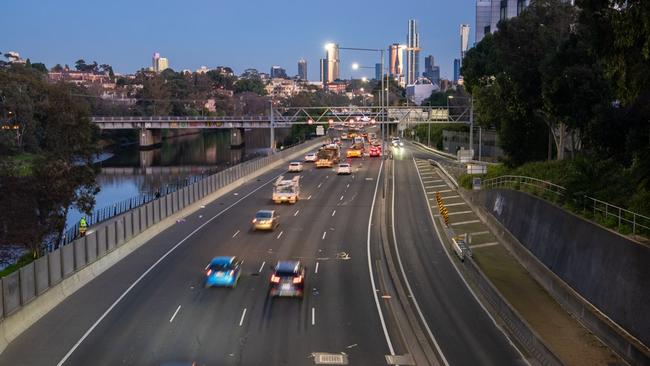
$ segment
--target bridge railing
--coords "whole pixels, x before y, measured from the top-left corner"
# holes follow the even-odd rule
[[[481,184],[482,188],[506,188],[527,191],[543,197],[559,204],[570,203],[573,208],[582,206],[582,215],[600,224],[617,229],[620,233],[630,233],[633,235],[642,235],[646,237],[650,236],[650,217],[636,213],[626,209],[595,198],[590,196],[584,195],[580,197],[568,197],[566,188],[550,182],[526,176],[506,175],[484,180]]]

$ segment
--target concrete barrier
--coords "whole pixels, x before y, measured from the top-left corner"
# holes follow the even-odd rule
[[[479,207],[471,207],[498,238],[538,282],[568,311],[622,357],[632,364],[650,364],[650,351],[642,339],[648,333],[648,295],[647,286],[649,266],[647,248],[635,242],[625,243],[626,238],[565,211],[547,202],[522,192],[506,190],[489,190],[463,195]],[[630,319],[632,323],[630,329],[616,321],[617,317],[623,320]],[[588,296],[605,304],[604,309],[592,302]],[[604,297],[594,296],[593,291],[602,292]],[[565,278],[578,282],[575,288]],[[521,215],[525,207],[526,215]]]
[[[48,259],[49,286],[53,286],[59,283],[62,279],[62,259],[61,255],[62,249],[60,248],[52,252],[48,253],[47,257]]]
[[[38,258],[34,261],[35,284],[35,288],[37,296],[41,294],[49,288],[49,276],[48,259],[47,255],[42,257]]]
[[[3,301],[3,305],[5,320],[3,320],[3,324],[5,322],[7,317],[16,311],[20,308],[20,295],[19,272],[14,272],[2,278]]]
[[[36,294],[35,274],[34,269],[34,264],[33,262],[24,266],[19,269],[19,278],[21,301],[20,300],[21,305],[25,305],[35,298]]]
[[[217,188],[201,199],[196,198],[194,203],[188,205],[189,195],[198,192],[198,185],[208,183],[198,181],[192,186],[173,193],[161,199],[122,214],[95,227],[88,235],[58,249],[38,261],[1,279],[2,295],[0,314],[6,315],[0,323],[0,353],[4,350],[9,343],[54,307],[77,290],[123,258],[175,223],[177,219],[195,212],[205,205],[241,185],[283,164],[289,155],[276,156],[274,160],[249,176],[241,176],[243,169],[239,168],[239,179],[234,179],[232,167],[227,178],[223,175],[224,179],[231,179],[231,184]],[[178,209],[172,213],[167,213],[166,219],[153,223],[153,208],[155,204]],[[39,267],[39,276],[47,275],[49,281],[38,280],[39,296],[35,296],[37,289],[35,271],[37,262]],[[100,240],[102,248],[106,248],[105,255],[97,257]],[[296,150],[295,154],[301,154],[312,146]],[[21,293],[25,294],[25,305],[21,307]],[[213,181],[217,183],[217,176],[213,176]],[[109,250],[109,246],[114,246],[113,250]],[[20,280],[21,273],[25,281]],[[48,283],[48,288],[42,283]],[[180,211],[181,206],[186,210]]]
[[[161,207],[161,200],[156,200],[152,202],[153,214],[153,219],[152,223],[155,224],[159,222],[160,220],[161,215],[160,211]]]

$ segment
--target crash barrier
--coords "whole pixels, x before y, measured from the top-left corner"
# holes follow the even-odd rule
[[[648,346],[650,320],[647,316],[650,294],[647,290],[647,284],[650,279],[650,248],[570,213],[544,200],[523,192],[499,189],[468,193],[460,192],[467,200],[477,205],[473,209],[497,237],[551,296],[599,338],[631,364],[650,364],[650,350]]]
[[[8,343],[39,318],[61,301],[122,257],[110,259],[108,265],[101,263],[101,259],[107,257],[123,247],[132,239],[167,218],[178,213],[211,194],[231,189],[230,184],[241,184],[276,167],[281,163],[306,152],[322,144],[322,138],[286,149],[273,155],[245,162],[222,171],[128,211],[89,229],[87,234],[42,256],[19,270],[0,279],[0,353]],[[56,299],[56,303],[38,304],[26,314],[20,314],[26,306],[36,302],[40,296],[69,279],[76,283],[63,290],[64,295],[51,295]],[[11,330],[4,324],[12,317]],[[99,268],[93,268],[92,264],[97,264]]]

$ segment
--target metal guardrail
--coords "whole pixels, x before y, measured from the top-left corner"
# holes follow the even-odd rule
[[[600,214],[606,222],[611,218],[617,221],[617,228],[620,231],[624,225],[630,226],[634,236],[642,231],[645,235],[650,234],[650,217],[642,215],[598,199],[585,195],[583,198],[583,214],[590,210],[595,218]],[[506,188],[517,189],[522,186],[536,189],[540,189],[556,196],[558,200],[567,199],[566,194],[566,188],[550,182],[530,177],[510,175],[505,175],[499,177],[488,179],[481,183],[483,188]]]

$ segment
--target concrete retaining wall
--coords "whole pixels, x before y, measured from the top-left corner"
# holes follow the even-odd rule
[[[650,330],[649,304],[650,294],[646,286],[650,278],[650,248],[635,242],[574,215],[548,202],[522,192],[507,190],[487,190],[464,196],[478,205],[473,209],[534,277],[559,303],[620,355],[633,364],[650,364],[650,353],[646,345]]]
[[[0,353],[14,339],[46,313],[91,280],[138,248],[156,235],[174,224],[178,218],[188,215],[240,185],[245,183],[318,146],[322,143],[315,142],[308,145],[297,146],[269,157],[247,162],[218,173],[201,181],[108,220],[90,228],[86,236],[78,239],[50,253],[46,256],[1,279],[0,319]]]

